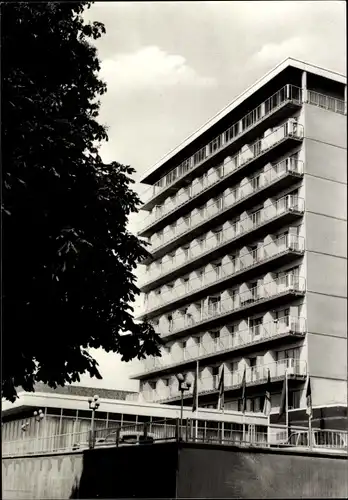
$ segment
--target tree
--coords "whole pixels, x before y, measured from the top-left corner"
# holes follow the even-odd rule
[[[133,169],[115,162],[105,165],[98,152],[101,141],[108,139],[106,129],[97,120],[100,104],[98,99],[106,90],[106,85],[98,77],[100,65],[93,41],[106,32],[101,22],[86,24],[81,15],[92,2],[6,3],[1,5],[2,23],[2,67],[3,89],[2,121],[3,179],[2,207],[3,247],[3,337],[2,389],[4,397],[12,401],[16,399],[16,387],[21,386],[28,391],[33,391],[35,382],[40,381],[54,387],[79,380],[79,375],[87,371],[93,377],[101,378],[96,362],[89,353],[89,348],[99,348],[121,354],[124,361],[159,354],[160,339],[148,322],[138,323],[134,320],[131,304],[139,292],[134,274],[135,267],[148,253],[143,243],[126,229],[129,214],[138,211],[140,200],[131,188]]]

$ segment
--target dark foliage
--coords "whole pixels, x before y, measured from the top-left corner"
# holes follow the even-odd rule
[[[79,380],[79,374],[86,372],[100,379],[96,361],[88,354],[88,348],[99,348],[120,353],[124,361],[158,353],[159,339],[149,324],[134,322],[131,304],[138,293],[133,272],[147,252],[142,242],[126,230],[129,213],[136,212],[141,202],[130,187],[132,168],[114,162],[105,166],[98,153],[98,144],[107,138],[105,127],[98,123],[99,98],[107,89],[98,76],[100,64],[93,42],[106,32],[102,23],[86,24],[82,17],[83,11],[90,6],[89,2],[38,3],[6,3],[1,5],[2,23],[2,144],[3,185],[2,192],[3,276],[2,389],[4,398],[14,401],[18,385],[31,392],[35,380],[47,383],[52,387]]]

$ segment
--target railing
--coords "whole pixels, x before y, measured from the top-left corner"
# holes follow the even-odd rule
[[[251,327],[247,327],[241,330],[227,333],[211,340],[200,343],[195,343],[197,338],[190,339],[191,345],[183,349],[177,347],[174,352],[168,353],[164,347],[163,352],[161,357],[149,357],[145,359],[143,363],[144,369],[142,373],[155,372],[164,368],[168,368],[194,360],[198,360],[220,353],[263,342],[288,334],[304,334],[306,331],[306,323],[305,318],[289,316],[284,317]]]
[[[143,229],[138,233],[140,234],[156,222],[164,218],[169,214],[173,212],[190,200],[197,198],[201,193],[208,190],[214,185],[230,175],[235,171],[240,169],[281,142],[287,137],[295,137],[299,139],[303,137],[303,126],[290,119],[283,125],[263,138],[244,148],[236,155],[223,164],[217,166],[213,171],[194,180],[192,184],[187,188],[183,188],[181,194],[174,199],[170,197],[170,203],[159,206],[155,206],[152,212],[145,217],[142,223]],[[264,186],[274,181],[277,177],[272,178],[272,174],[277,166],[272,166],[264,173],[260,179]],[[302,171],[298,172],[295,163],[285,173],[291,172],[302,173]]]
[[[177,251],[169,258],[169,253],[166,260],[163,258],[160,264],[152,263],[145,273],[145,276],[152,276],[147,282],[141,282],[142,277],[141,273],[138,278],[140,287],[144,286],[169,273],[186,265],[186,263],[191,262],[210,252],[214,249],[234,240],[236,240],[243,235],[250,232],[272,220],[288,212],[296,212],[303,213],[305,205],[304,199],[298,197],[293,195],[287,195],[257,212],[245,215],[242,219],[235,221],[234,223],[228,222],[229,227],[225,226],[225,230],[213,230],[213,234],[207,237],[208,233],[202,235],[181,248],[181,256]]]
[[[345,101],[309,90],[308,89],[307,94],[308,104],[315,105],[324,109],[335,112],[341,114],[346,114],[345,105]]]
[[[28,439],[23,438],[21,440],[2,442],[2,456],[41,454],[42,453],[50,453],[61,452],[69,450],[75,450],[89,448],[90,431],[85,432],[72,433],[53,435],[46,437],[40,437]]]
[[[345,431],[312,429],[311,440],[309,431],[300,426],[290,426],[288,430],[282,426],[257,426],[247,423],[247,417],[245,425],[228,423],[223,421],[204,423],[198,419],[169,419],[165,421],[153,423],[141,423],[132,425],[99,430],[95,431],[95,448],[153,444],[162,441],[200,442],[199,443],[228,445],[246,447],[267,447],[297,449],[306,451],[310,449],[314,452],[334,452],[347,453],[348,433]],[[23,441],[2,442],[2,458],[36,454],[43,455],[55,452],[60,453],[86,449],[90,446],[88,442],[81,443],[79,447],[70,444],[73,440],[72,434],[66,434],[34,439],[32,449],[24,449],[22,445]],[[54,438],[62,442],[66,440],[65,447],[58,449],[53,449],[49,444]]]
[[[234,142],[237,138],[241,136],[266,117],[272,114],[285,103],[290,101],[302,104],[302,89],[288,84],[274,94],[255,109],[214,139],[206,146],[202,148],[164,176],[146,191],[142,196],[145,203],[149,201],[160,193],[165,191],[168,187],[173,185],[178,179],[183,177],[190,171],[196,168],[212,156]]]
[[[305,247],[304,238],[293,234],[288,234],[279,237],[275,240],[267,244],[260,245],[257,249],[242,254],[231,261],[214,268],[207,272],[201,272],[200,277],[196,276],[203,270],[198,269],[192,272],[187,283],[164,284],[164,288],[171,287],[163,291],[160,289],[156,289],[150,292],[146,299],[143,315],[151,313],[165,305],[176,302],[178,300],[189,296],[193,293],[208,287],[214,283],[221,282],[235,275],[243,274],[244,271],[285,253],[289,251],[304,252]],[[218,261],[221,262],[226,259],[222,258]],[[208,267],[215,265],[211,264]],[[151,304],[152,307],[147,307]]]
[[[175,311],[170,314],[171,321],[160,325],[160,330],[167,332],[165,333],[158,332],[164,338],[190,328],[223,316],[251,306],[287,293],[305,293],[306,283],[305,278],[289,273],[284,275],[274,280],[269,281],[247,289],[245,291],[237,293],[237,289],[233,290],[226,290],[214,296],[214,303],[216,304],[213,309],[209,307],[211,303],[209,296],[199,301],[190,304],[181,311]],[[157,331],[156,325],[152,319],[151,322]]]
[[[298,377],[305,378],[307,371],[307,365],[305,360],[295,359],[291,358],[272,362],[264,365],[260,365],[246,368],[246,386],[250,385],[264,384],[268,378],[268,371],[269,369],[271,379],[280,379],[284,377],[286,372],[288,377]],[[173,385],[165,386],[160,388],[144,389],[141,394],[146,402],[164,402],[170,400],[181,399],[181,394],[178,388],[178,382],[172,377]],[[198,379],[197,389],[199,394],[210,393],[218,392],[218,378],[210,374]],[[244,368],[237,371],[228,373],[225,369],[224,382],[225,391],[230,390],[237,389],[241,387],[244,372]],[[190,389],[184,393],[184,398],[189,398],[193,396],[194,384],[192,383]],[[188,377],[193,381],[193,374],[190,372]]]

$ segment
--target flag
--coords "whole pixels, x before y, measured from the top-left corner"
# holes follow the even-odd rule
[[[306,393],[306,400],[307,406],[306,413],[308,414],[309,418],[312,418],[313,414],[312,405],[312,394],[310,380],[309,375],[308,377]]]
[[[266,388],[264,404],[263,413],[267,416],[269,416],[271,411],[271,384],[270,369],[268,369],[268,375]]]
[[[198,409],[198,360],[197,362],[195,376],[194,380],[193,395],[192,412],[196,412]]]
[[[246,410],[246,367],[244,367],[244,370],[242,382],[242,410],[244,414]]]
[[[285,375],[285,377],[284,381],[281,395],[279,412],[278,421],[282,415],[287,412],[286,403],[287,382],[287,375]]]
[[[224,365],[222,365],[222,368],[220,374],[220,378],[218,386],[219,395],[218,402],[218,410],[223,410],[224,408]]]

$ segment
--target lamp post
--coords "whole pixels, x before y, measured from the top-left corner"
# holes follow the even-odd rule
[[[44,414],[40,408],[38,411],[34,411],[33,415],[37,423],[36,426],[36,435],[37,447],[39,448],[38,443],[39,445],[39,426],[40,422],[44,419]],[[37,451],[39,451],[38,449]]]
[[[183,402],[184,392],[189,390],[191,386],[191,383],[187,381],[186,380],[183,374],[179,373],[178,375],[177,373],[177,379],[179,383],[179,390],[181,394],[181,402],[180,423],[180,438],[182,438],[182,434],[183,416]]]
[[[88,399],[89,407],[92,411],[91,423],[90,436],[90,448],[94,448],[95,442],[95,413],[98,408],[99,408],[100,404],[98,401],[99,400],[99,396],[94,394],[94,398],[90,397]]]

